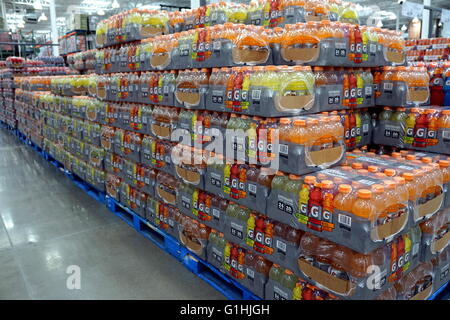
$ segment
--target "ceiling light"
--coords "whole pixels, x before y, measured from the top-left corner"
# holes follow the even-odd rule
[[[381,28],[383,25],[382,21],[380,20],[379,19],[376,25],[378,28]]]
[[[420,20],[416,17],[415,16],[412,20],[413,23],[418,23],[419,21]]]
[[[25,27],[23,21],[20,21],[17,25],[18,28],[24,28]]]
[[[47,21],[48,19],[44,12],[43,11],[38,19],[38,21]]]
[[[105,11],[104,10],[100,8],[97,12],[97,14],[101,16],[105,15]]]
[[[402,31],[406,31],[407,30],[407,26],[405,25],[404,24],[401,28]]]
[[[42,10],[43,7],[41,1],[39,0],[35,0],[33,4],[33,8],[37,10]]]
[[[115,9],[120,8],[120,5],[117,0],[114,0],[112,4],[112,8]]]

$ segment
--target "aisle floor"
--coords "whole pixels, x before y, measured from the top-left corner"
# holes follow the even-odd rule
[[[225,299],[222,295],[202,280],[189,271],[174,258],[160,249],[113,214],[74,185],[65,175],[43,159],[34,151],[4,129],[0,130],[0,299]],[[80,266],[80,289],[67,289],[68,266]]]

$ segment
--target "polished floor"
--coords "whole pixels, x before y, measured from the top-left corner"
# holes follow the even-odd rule
[[[72,184],[70,180],[4,129],[0,129],[0,299],[224,299],[221,294],[190,272],[171,256],[160,249],[107,210],[105,206],[98,203]],[[68,268],[75,265],[80,268],[80,289],[67,289]]]

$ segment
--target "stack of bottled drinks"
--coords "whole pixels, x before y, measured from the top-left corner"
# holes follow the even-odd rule
[[[420,112],[384,110],[385,130],[374,119],[372,106],[386,101],[403,106],[425,104],[429,97],[428,84],[421,69],[400,67],[405,62],[404,42],[393,32],[356,25],[346,5],[337,0],[321,1],[309,0],[304,2],[285,1],[259,1],[247,6],[223,4],[202,7],[193,14],[130,11],[98,25],[97,42],[105,47],[95,53],[97,75],[53,77],[49,81],[51,91],[36,97],[43,123],[44,147],[71,171],[98,187],[102,182],[107,194],[174,237],[194,254],[264,299],[425,299],[449,278],[448,268],[450,233],[449,158],[443,155],[404,151],[381,155],[361,147],[372,143],[372,129],[394,132],[393,124],[410,129],[412,113],[415,117],[414,125],[422,123]],[[424,112],[436,131],[445,126],[445,111]],[[280,21],[258,22],[258,12],[272,11],[281,2]],[[125,42],[145,37],[154,37],[128,46]],[[398,147],[414,146],[417,142],[414,137]],[[442,145],[433,140],[434,151],[442,152]],[[339,14],[333,14],[335,7],[343,7]],[[248,16],[251,25],[229,24],[246,22]],[[222,9],[225,21],[217,20]],[[304,14],[291,15],[293,8]]]

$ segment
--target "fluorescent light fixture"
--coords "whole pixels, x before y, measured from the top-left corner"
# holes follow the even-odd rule
[[[39,0],[35,0],[33,4],[33,8],[37,10],[42,10],[43,7],[41,1]]]
[[[24,21],[22,21],[18,23],[17,26],[19,28],[24,28],[25,26],[23,22]]]
[[[154,5],[150,4],[146,5],[140,4],[140,7],[138,4],[137,8],[151,10],[157,10],[161,9],[161,6],[159,5]]]
[[[380,20],[379,19],[376,25],[377,27],[381,28],[383,25],[382,21]]]
[[[406,31],[407,30],[407,26],[405,25],[404,24],[401,28],[402,31]]]
[[[105,11],[101,8],[97,11],[97,14],[101,16],[105,15]]]
[[[112,3],[112,8],[115,9],[120,8],[120,5],[118,1],[116,0],[114,0]]]

